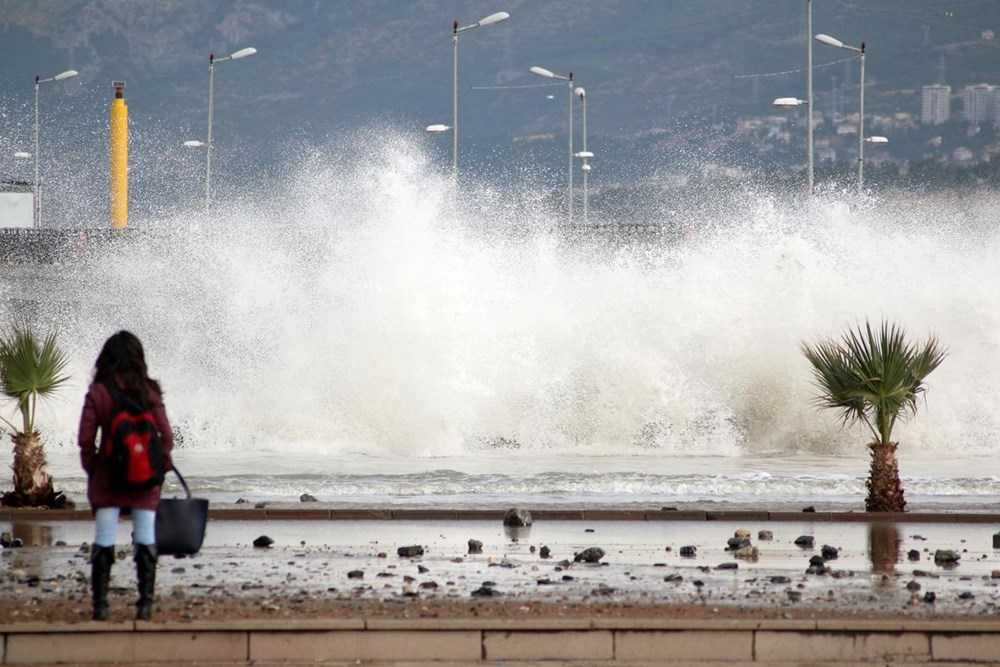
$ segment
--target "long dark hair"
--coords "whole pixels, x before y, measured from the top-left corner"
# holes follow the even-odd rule
[[[146,405],[150,404],[150,386],[162,395],[162,390],[156,380],[149,378],[142,345],[139,339],[129,331],[121,330],[107,339],[95,363],[94,381],[115,386],[123,385],[124,391],[139,398]]]

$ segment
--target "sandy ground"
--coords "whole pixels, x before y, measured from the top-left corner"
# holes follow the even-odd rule
[[[972,524],[762,522],[753,526],[716,522],[637,522],[567,521],[537,522],[528,529],[508,529],[493,521],[268,521],[211,521],[203,550],[191,558],[162,557],[158,568],[156,620],[213,620],[243,618],[526,616],[691,616],[777,618],[853,617],[972,618],[994,616],[1000,604],[1000,551],[991,548],[996,526]],[[25,545],[3,550],[0,563],[0,622],[89,620],[90,611],[88,554],[92,528],[89,522],[13,522],[0,525]],[[118,560],[112,573],[112,620],[132,619],[136,585],[126,522],[119,529]],[[727,545],[738,530],[748,531],[755,553],[736,554]],[[575,562],[574,556],[591,546],[606,552],[598,563]],[[807,574],[811,561],[820,556],[825,545],[838,553]],[[946,550],[956,552],[957,565],[934,560],[936,553]],[[423,556],[398,556],[399,547],[422,546]],[[253,541],[263,535],[274,540],[270,548],[253,547]],[[469,539],[483,542],[482,553],[469,554]],[[813,537],[812,547],[795,544],[800,535]],[[682,547],[694,547],[695,556],[682,555]]]

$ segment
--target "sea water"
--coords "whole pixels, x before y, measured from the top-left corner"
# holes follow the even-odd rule
[[[218,501],[296,501],[303,492],[336,506],[498,507],[687,506],[862,509],[870,434],[861,426],[842,427],[836,412],[820,410],[800,343],[835,336],[868,320],[897,322],[918,342],[934,334],[948,350],[946,361],[929,378],[915,417],[896,426],[901,470],[911,509],[993,509],[1000,485],[1000,289],[1000,235],[994,218],[1000,196],[885,192],[858,199],[845,186],[810,197],[751,182],[693,198],[668,188],[648,191],[641,210],[600,208],[601,182],[594,178],[589,226],[569,225],[544,171],[511,183],[468,178],[457,192],[422,147],[401,136],[382,136],[316,151],[276,180],[221,195],[210,213],[194,209],[135,221],[136,232],[122,243],[82,245],[77,259],[44,269],[59,284],[58,307],[37,304],[39,319],[56,327],[70,358],[71,384],[40,408],[40,424],[57,486],[82,501],[86,484],[77,461],[75,430],[83,395],[101,342],[119,328],[131,329],[145,342],[151,375],[161,380],[177,438],[176,462],[198,493]]]

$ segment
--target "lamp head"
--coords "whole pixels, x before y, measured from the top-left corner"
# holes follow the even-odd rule
[[[427,133],[434,134],[439,134],[447,132],[451,130],[451,126],[446,125],[442,124],[434,124],[426,127],[425,130]]]
[[[490,25],[504,21],[510,18],[509,12],[497,12],[480,20],[477,25],[482,26]]]
[[[815,34],[815,39],[820,42],[836,48],[844,48],[843,42],[837,39],[825,34]]]
[[[53,79],[55,81],[60,81],[72,78],[77,76],[78,72],[75,70],[67,70],[56,75]]]
[[[534,74],[544,77],[549,78],[554,78],[555,74],[549,70],[539,67],[531,67],[529,71]]]
[[[807,101],[792,97],[787,97],[783,98],[778,98],[774,100],[773,105],[775,107],[782,110],[790,110],[807,103]]]
[[[252,47],[247,47],[237,51],[230,55],[230,59],[236,60],[248,57],[253,55],[257,53],[256,49]]]
[[[574,94],[582,100],[585,99],[586,95],[585,89],[582,87],[578,87],[574,89]]]

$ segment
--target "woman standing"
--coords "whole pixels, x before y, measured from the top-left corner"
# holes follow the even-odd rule
[[[105,453],[111,433],[111,422],[118,402],[123,398],[138,404],[151,412],[161,439],[164,471],[172,470],[170,454],[173,444],[172,432],[166,414],[159,383],[148,376],[142,344],[136,336],[127,331],[119,331],[106,341],[95,363],[94,378],[86,395],[80,421],[78,436],[82,465],[88,476],[87,497],[95,516],[96,530],[91,556],[92,574],[93,620],[105,620],[109,617],[108,594],[111,567],[115,559],[114,546],[119,515],[122,508],[131,509],[139,599],[137,603],[136,620],[150,620],[152,611],[157,557],[155,534],[155,513],[160,497],[160,483],[138,490],[121,490],[112,484],[110,469]],[[100,444],[96,439],[100,428]]]

